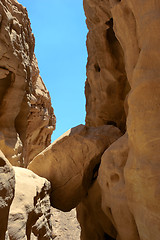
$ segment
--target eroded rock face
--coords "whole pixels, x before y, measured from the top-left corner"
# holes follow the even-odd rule
[[[101,163],[98,176],[98,181],[100,185],[102,197],[102,208],[104,212],[108,217],[113,224],[117,232],[119,239],[126,240],[140,240],[138,233],[136,224],[132,215],[128,207],[128,205],[126,193],[126,189],[124,175],[124,169],[127,161],[128,155],[128,139],[127,135],[124,135],[109,147],[103,154]]]
[[[42,239],[49,240],[53,239],[52,237],[51,212],[50,201],[49,197],[50,189],[50,183],[45,179],[38,176],[31,171],[27,169],[16,167],[14,167],[16,180],[15,192],[15,196],[12,204],[10,209],[8,227],[8,234],[11,239]]]
[[[118,126],[122,131],[125,131],[125,127],[126,115],[124,109],[124,101],[128,92],[130,88],[128,82],[126,74],[125,67],[124,55],[123,50],[117,38],[113,29],[113,19],[111,14],[109,1],[88,0],[84,0],[84,8],[87,19],[86,20],[87,26],[89,30],[87,38],[88,61],[87,66],[87,78],[85,87],[86,103],[86,125],[91,126],[97,126],[107,124]]]
[[[1,150],[0,153],[0,239],[5,239],[5,234],[7,240],[7,235],[6,235],[8,220],[10,206],[12,202],[14,197],[15,183],[15,176],[14,171],[11,165],[2,152]]]
[[[46,178],[51,182],[52,186],[51,200],[53,207],[59,208],[60,210],[67,211],[77,206],[83,196],[84,197],[87,193],[89,188],[96,177],[98,167],[99,167],[101,157],[106,148],[113,142],[121,136],[121,132],[116,127],[112,126],[88,127],[83,125],[79,125],[65,133],[62,137],[53,143],[41,153],[33,159],[28,168],[37,174]]]
[[[117,233],[116,229],[112,221],[105,213],[102,209],[101,204],[102,199],[101,196],[101,192],[97,179],[93,184],[89,190],[87,195],[81,202],[77,207],[77,217],[81,227],[81,239],[83,240],[87,240],[91,239],[96,240],[103,240],[107,239],[112,240],[116,239]]]
[[[26,166],[30,161],[36,155],[49,145],[52,132],[55,126],[55,116],[54,116],[49,94],[40,76],[36,59],[34,53],[34,46],[35,44],[34,37],[31,30],[30,23],[26,9],[15,0],[5,0],[0,2],[0,72],[0,147],[3,152],[11,163],[18,166]]]
[[[87,78],[86,85],[87,109],[86,121],[86,125],[115,124],[123,131],[125,130],[125,114],[127,117],[127,125],[128,143],[125,148],[124,140],[121,139],[107,150],[102,159],[102,165],[100,166],[99,179],[102,191],[102,207],[105,213],[108,206],[111,208],[119,239],[136,239],[147,240],[151,239],[158,240],[160,232],[160,211],[159,202],[160,198],[159,183],[160,179],[159,142],[159,107],[160,103],[159,78],[159,48],[160,34],[158,30],[160,26],[160,5],[159,1],[148,0],[144,1],[124,0],[107,0],[103,1],[97,0],[84,0],[84,6],[89,30],[87,42],[88,50]],[[127,222],[128,234],[125,229],[125,221],[120,221],[121,215],[125,216]],[[127,149],[128,144],[128,157],[125,158]],[[107,191],[106,181],[110,187]],[[122,166],[118,166],[121,161]],[[118,203],[116,199],[121,199]],[[112,177],[112,171],[115,172]]]

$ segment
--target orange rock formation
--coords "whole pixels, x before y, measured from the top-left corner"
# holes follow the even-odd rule
[[[77,207],[77,215],[81,228],[81,240],[158,240],[160,233],[160,179],[159,114],[160,98],[159,77],[160,9],[160,2],[151,0],[84,0],[84,8],[86,16],[86,22],[89,30],[87,38],[88,59],[87,68],[87,78],[85,87],[86,101],[86,126],[81,125],[73,128],[49,146],[51,134],[55,126],[55,119],[51,105],[49,94],[40,77],[36,59],[34,53],[34,41],[26,11],[16,0],[2,0],[0,4],[0,57],[0,148],[1,152],[0,201],[0,212],[5,216],[0,227],[1,239],[4,239],[9,213],[8,238],[21,239],[14,232],[18,232],[28,239],[39,239],[38,235],[43,239],[52,239],[52,229],[50,225],[50,213],[49,192],[52,205],[64,211]],[[51,194],[49,182],[28,170],[17,167],[13,170],[6,158],[14,165],[27,167],[28,163],[30,169],[51,182]],[[22,182],[25,182],[25,174],[28,181],[25,194],[22,188]],[[20,222],[15,227],[14,223],[20,219],[24,219],[23,229]],[[22,198],[25,204],[17,204]],[[48,210],[48,216],[44,212]],[[14,198],[14,188],[16,193]]]

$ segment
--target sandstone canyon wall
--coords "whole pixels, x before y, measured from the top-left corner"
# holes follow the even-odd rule
[[[50,137],[55,125],[55,118],[51,104],[49,94],[40,76],[34,52],[34,41],[26,11],[16,0],[2,0],[0,4],[1,13],[0,36],[0,78],[0,134],[1,160],[0,172],[2,179],[0,211],[6,215],[0,229],[4,240],[9,215],[7,239],[53,239],[50,217],[50,200],[53,207],[66,211],[77,207],[77,217],[81,227],[81,240],[159,240],[160,230],[160,200],[159,119],[160,96],[159,91],[159,67],[160,63],[158,46],[160,41],[160,2],[151,0],[83,0],[86,17],[86,22],[89,30],[87,38],[88,61],[87,66],[87,78],[85,86],[86,102],[86,124],[73,128],[50,145]],[[31,170],[11,166],[10,164],[18,166],[27,167]],[[22,192],[25,185],[26,192]],[[23,229],[21,225],[23,221]]]
[[[105,152],[102,159],[98,176],[98,181],[101,187],[102,201],[102,209],[111,220],[117,231],[117,239],[136,239],[147,240],[152,239],[156,240],[159,239],[160,227],[160,213],[159,202],[160,198],[159,189],[160,176],[159,145],[159,106],[160,102],[159,81],[159,66],[160,62],[158,49],[160,38],[159,39],[160,15],[160,2],[151,0],[142,1],[130,0],[84,0],[84,7],[87,19],[87,24],[89,31],[87,39],[88,56],[86,90],[86,96],[87,100],[86,107],[87,112],[86,117],[86,124],[92,126],[97,126],[102,124],[113,124],[119,127],[123,131],[126,129],[126,135],[114,143]]]
[[[31,30],[30,23],[26,9],[15,0],[8,0],[4,1],[0,1],[0,148],[5,155],[12,164],[18,166],[27,166],[31,159],[50,144],[51,134],[55,127],[55,118],[53,111],[49,94],[40,76],[36,58],[34,52],[35,41]]]
[[[26,9],[15,0],[4,0],[0,2],[0,153],[0,221],[0,240],[19,239],[44,239],[49,240],[53,238],[52,231],[50,201],[49,192],[50,194],[50,183],[45,179],[40,177],[25,169],[19,167],[26,167],[33,158],[35,156],[50,144],[52,131],[55,129],[55,118],[49,93],[44,84],[40,76],[37,61],[34,52],[35,41],[31,30],[30,23]],[[13,169],[12,165],[19,166]]]

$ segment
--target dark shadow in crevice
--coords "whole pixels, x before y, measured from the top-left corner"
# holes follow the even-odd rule
[[[114,20],[112,17],[110,20],[105,23],[109,28],[106,29],[106,43],[113,60],[113,69],[110,70],[115,78],[116,82],[112,86],[108,86],[107,91],[110,89],[115,95],[116,93],[115,100],[117,103],[115,107],[116,107],[118,112],[120,113],[118,117],[118,122],[116,121],[117,117],[118,116],[114,117],[107,122],[107,124],[117,126],[124,134],[126,130],[126,113],[124,107],[124,102],[127,95],[130,90],[130,86],[128,81],[126,72],[125,67],[124,53],[121,45],[115,34],[114,29]],[[112,98],[112,93],[111,96]]]
[[[104,233],[104,240],[115,240],[117,239],[113,238],[106,233]]]
[[[94,66],[96,72],[100,72],[101,71],[100,67],[98,63],[97,62]]]

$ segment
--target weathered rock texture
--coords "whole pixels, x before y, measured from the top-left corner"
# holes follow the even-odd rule
[[[80,238],[80,233],[81,229],[79,224],[76,218],[76,210],[74,209],[68,212],[63,212],[57,209],[53,208],[52,207],[53,221],[53,231],[55,236],[55,240],[66,240],[64,239],[71,240],[79,240]]]
[[[127,135],[124,135],[109,147],[102,156],[102,160],[99,171],[98,180],[101,188],[102,202],[102,208],[104,212],[108,217],[117,231],[119,239],[126,240],[139,240],[138,232],[136,226],[135,221],[129,209],[127,199],[125,186],[124,171],[128,156],[128,140]]]
[[[6,231],[7,230],[8,218],[10,206],[14,197],[15,185],[15,176],[14,171],[11,165],[2,152],[0,150],[0,238],[1,240],[5,239]]]
[[[16,240],[21,239],[52,239],[52,230],[50,216],[50,201],[49,199],[50,185],[48,181],[37,176],[28,170],[15,168],[16,176],[16,189],[14,198],[14,186],[15,182],[14,175],[14,171],[8,160],[13,165],[26,167],[31,160],[40,152],[50,144],[51,136],[52,132],[55,127],[55,118],[49,94],[40,76],[37,61],[34,52],[35,41],[31,30],[30,23],[26,9],[15,0],[4,0],[0,2],[0,149],[4,154],[0,153],[0,239],[4,240],[9,215],[8,231],[6,234],[6,239],[12,239]]]
[[[160,151],[159,145],[160,139],[159,134],[160,130],[159,119],[160,94],[159,79],[159,75],[160,59],[159,54],[160,34],[159,30],[160,24],[160,2],[151,0],[142,1],[134,0],[84,0],[84,7],[87,19],[86,21],[89,31],[87,39],[88,59],[87,70],[86,93],[87,102],[86,103],[86,125],[93,126],[98,126],[104,124],[110,124],[117,125],[124,133],[127,129],[128,139],[127,141],[127,134],[108,148],[103,155],[98,176],[98,181],[101,188],[102,208],[106,216],[108,216],[117,232],[115,239],[128,240],[136,239],[147,240],[151,239],[158,240],[160,232],[160,209],[159,205],[160,199],[160,163],[159,159]],[[84,220],[80,217],[81,225],[85,228]],[[85,232],[90,229],[86,226]],[[81,239],[86,239],[83,235]]]
[[[119,129],[113,126],[87,127],[83,125],[80,125],[70,130],[63,135],[58,140],[54,142],[47,148],[34,158],[32,162],[29,164],[28,168],[37,174],[46,178],[50,181],[52,185],[51,200],[52,206],[64,211],[68,211],[77,206],[81,200],[87,193],[89,188],[92,184],[95,178],[96,178],[97,170],[99,166],[101,157],[106,148],[113,142],[118,139],[121,135]]]
[[[34,240],[39,239],[51,240],[52,238],[51,212],[49,195],[50,191],[50,183],[45,179],[38,176],[31,171],[27,169],[16,167],[14,167],[16,180],[15,191],[15,196],[12,204],[10,209],[8,227],[8,234],[11,239],[22,239],[20,240],[30,239]]]
[[[86,99],[86,126],[81,125],[69,131],[47,148],[55,122],[49,95],[39,75],[39,71],[34,53],[34,38],[32,34],[26,10],[15,0],[2,0],[0,4],[0,148],[5,155],[13,165],[26,166],[33,159],[29,166],[31,170],[51,181],[51,202],[54,207],[67,211],[77,206],[78,219],[81,226],[81,240],[158,240],[160,235],[160,141],[159,109],[160,105],[160,83],[159,79],[160,59],[159,49],[160,39],[160,2],[151,0],[84,0],[84,6],[87,24],[89,31],[87,38],[88,59],[87,68],[87,77],[85,89]],[[9,218],[8,233],[11,239],[52,239],[50,220],[49,185],[47,180],[40,178],[31,172],[20,168],[15,168],[16,174],[16,194],[12,204]],[[0,230],[3,239],[6,231],[8,211],[14,194],[14,172],[3,155],[1,155],[2,163],[0,170],[2,174],[1,183],[1,195],[0,210],[6,215]]]
[[[49,145],[52,132],[55,126],[55,120],[49,94],[40,76],[36,59],[34,53],[34,37],[31,31],[30,23],[26,9],[15,0],[4,0],[0,2],[0,148],[13,165],[22,166],[26,166],[30,161],[36,155]]]
[[[101,198],[101,192],[97,180],[96,180],[89,190],[87,195],[81,202],[78,206],[77,209],[77,216],[81,226],[81,239],[86,240],[92,239],[94,240],[98,240],[109,239],[116,238],[117,234],[117,232],[112,222],[112,219],[109,218],[102,209],[101,204],[102,199]]]
[[[107,124],[112,124],[119,127],[123,131],[125,131],[125,127],[126,115],[124,109],[124,101],[127,94],[130,88],[128,82],[125,69],[124,55],[122,47],[117,38],[113,29],[113,20],[112,15],[110,11],[110,5],[108,1],[84,0],[84,7],[87,19],[86,22],[89,30],[87,38],[88,61],[87,66],[87,77],[85,89],[86,99],[86,125],[91,126],[97,126]]]

